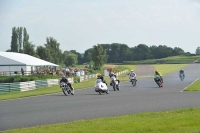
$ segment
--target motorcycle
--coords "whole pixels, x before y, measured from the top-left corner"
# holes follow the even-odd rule
[[[74,95],[74,91],[71,90],[70,86],[63,82],[62,81],[60,85],[61,87],[63,92],[66,96],[70,94],[73,95]]]
[[[184,79],[184,74],[182,73],[180,73],[179,76],[182,82]]]
[[[114,91],[118,90],[118,92],[120,88],[119,87],[119,83],[115,76],[112,76],[111,79],[111,86],[113,86]]]
[[[136,86],[136,77],[135,76],[131,76],[130,78],[130,82],[131,82],[133,86]]]
[[[163,83],[161,81],[161,77],[158,75],[156,75],[156,77],[154,79],[157,84],[159,87],[163,87]]]
[[[109,94],[109,89],[105,83],[103,83],[101,79],[97,79],[95,83],[95,92],[96,92],[100,93],[98,94],[105,93]]]

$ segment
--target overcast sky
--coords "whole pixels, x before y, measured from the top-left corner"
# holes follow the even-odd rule
[[[149,46],[156,45],[165,45],[169,47],[180,47],[186,52],[195,53],[196,48],[200,45],[200,0],[0,0],[0,51],[5,51],[10,48],[12,31],[12,27],[26,27],[31,41],[37,46],[44,46],[47,37],[54,37],[60,44],[61,51],[70,50],[75,50],[81,53],[97,44],[101,44],[122,43],[127,44],[130,48],[142,43]]]

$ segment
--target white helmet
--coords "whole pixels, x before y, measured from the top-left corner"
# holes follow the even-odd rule
[[[133,72],[133,70],[130,71]]]

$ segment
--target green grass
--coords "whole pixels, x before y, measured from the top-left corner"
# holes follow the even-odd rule
[[[30,128],[22,128],[14,130],[6,131],[4,132],[7,133],[42,133],[46,132],[51,133],[61,133],[65,132],[70,133],[121,133],[160,133],[160,132],[165,133],[199,133],[200,131],[200,108],[192,108],[188,109],[178,110],[159,112],[154,112],[134,114],[121,116],[113,117],[98,118],[90,120],[82,120],[65,123],[49,125],[38,126]]]
[[[135,61],[124,61],[125,64],[189,64],[195,62],[193,61],[197,59],[200,60],[200,55],[195,55],[197,56],[173,56],[165,58],[159,59],[151,59],[147,60]]]
[[[181,69],[187,66],[189,64],[159,64],[155,65],[151,65],[155,67],[155,70],[159,70],[157,71],[161,72],[162,75],[170,74],[171,73]]]
[[[200,91],[200,79],[198,79],[198,80],[184,90],[185,91]]]

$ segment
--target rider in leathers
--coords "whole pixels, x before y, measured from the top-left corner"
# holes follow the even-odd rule
[[[154,79],[158,74],[160,76],[161,80],[162,84],[163,82],[162,74],[160,72],[159,73],[157,69],[154,74]]]
[[[132,70],[131,69],[130,73],[126,74],[129,75],[130,82],[131,82],[131,78],[134,77],[135,77],[136,82],[137,84],[137,80],[136,76],[137,76],[135,72]]]
[[[120,86],[120,81],[117,77],[116,74],[115,75],[112,71],[109,76],[110,76],[111,79],[112,76],[116,76],[115,77],[118,82],[119,86]],[[112,85],[112,83],[109,84]]]
[[[103,83],[105,83],[107,85],[106,81],[105,81],[103,76],[99,73],[97,75],[97,79],[101,79]]]
[[[185,74],[183,69],[182,68],[179,72],[179,78],[181,74],[183,74],[183,78],[185,78]]]
[[[74,89],[71,84],[72,83],[69,83],[68,79],[63,75],[60,81],[60,85],[61,83],[62,82],[66,83],[70,88],[72,92],[73,90],[74,92]],[[62,86],[60,86],[60,87],[61,87]]]

